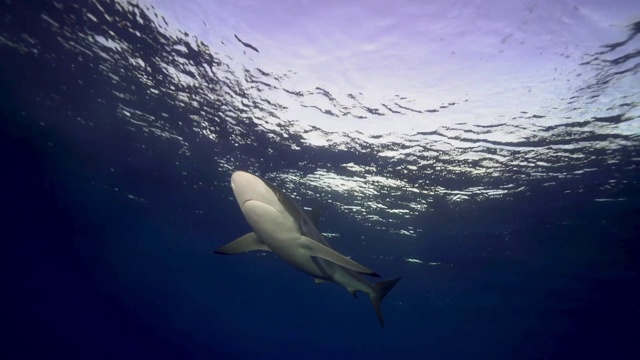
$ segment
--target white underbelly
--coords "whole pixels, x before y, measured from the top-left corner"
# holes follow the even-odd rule
[[[299,225],[287,214],[283,214],[272,207],[259,202],[248,201],[242,208],[243,213],[247,221],[254,231],[260,240],[270,248],[272,252],[298,269],[315,277],[324,277],[324,273],[316,264],[313,257],[309,256],[307,249],[303,245],[302,236],[300,232]]]

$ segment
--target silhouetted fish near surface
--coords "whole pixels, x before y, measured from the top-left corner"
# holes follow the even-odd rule
[[[244,46],[258,53],[260,53],[258,49],[254,46],[253,45],[242,40],[235,34],[234,33],[234,37]]]

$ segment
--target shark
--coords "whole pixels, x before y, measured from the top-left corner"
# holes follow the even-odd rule
[[[225,245],[216,249],[213,253],[228,255],[254,251],[269,251],[299,270],[315,278],[315,283],[335,282],[345,288],[357,299],[357,292],[362,292],[368,295],[372,303],[380,324],[384,329],[384,320],[381,309],[381,302],[401,278],[372,283],[368,282],[363,275],[381,277],[378,273],[343,255],[333,249],[316,226],[316,219],[300,208],[292,198],[274,185],[261,177],[244,171],[235,171],[231,177],[231,185],[234,195],[247,222],[253,231],[248,233]]]

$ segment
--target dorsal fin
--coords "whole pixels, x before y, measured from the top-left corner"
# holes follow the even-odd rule
[[[320,217],[320,210],[317,208],[312,208],[308,209],[304,209],[307,216],[311,221],[314,226],[314,227],[318,228],[318,224]]]

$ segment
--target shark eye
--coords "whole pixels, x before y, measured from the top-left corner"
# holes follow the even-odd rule
[[[276,196],[279,200],[280,197],[281,199],[282,193],[278,192],[277,194],[276,192]]]

